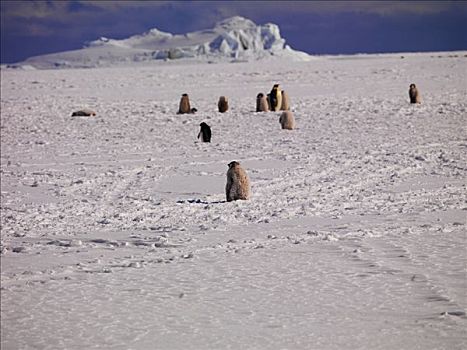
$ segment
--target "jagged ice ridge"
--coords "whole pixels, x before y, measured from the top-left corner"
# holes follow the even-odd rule
[[[262,25],[257,25],[252,21],[243,17],[236,16],[224,20],[216,24],[214,28],[183,34],[171,34],[154,28],[144,33],[120,40],[103,37],[85,44],[83,49],[32,57],[23,62],[23,65],[28,65],[38,68],[70,68],[110,66],[118,64],[163,60],[187,59],[212,62],[229,60],[234,61],[251,61],[276,57],[289,59],[297,61],[309,60],[310,56],[304,52],[294,50],[287,45],[285,39],[281,37],[279,27],[275,24],[269,23]]]

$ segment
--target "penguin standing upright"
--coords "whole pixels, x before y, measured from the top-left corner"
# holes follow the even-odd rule
[[[290,100],[288,95],[283,89],[281,94],[282,96],[282,101],[281,108],[279,109],[286,111],[290,109]]]
[[[249,178],[246,172],[242,167],[239,162],[233,161],[228,164],[229,169],[227,172],[226,194],[226,198],[227,202],[238,200],[249,200],[250,196],[251,187]]]
[[[279,119],[282,129],[293,130],[295,127],[295,119],[292,112],[290,111],[283,111]]]
[[[200,125],[201,128],[199,134],[198,133],[198,138],[200,138],[202,142],[211,142],[211,130],[209,125],[204,122],[203,121]]]
[[[221,96],[219,99],[218,104],[218,108],[219,112],[223,113],[226,112],[229,108],[228,104],[228,100],[225,96]]]
[[[179,110],[177,113],[179,114],[192,113],[192,109],[190,107],[190,103],[189,99],[188,94],[184,93],[181,98],[179,106]]]
[[[282,94],[280,89],[279,88],[279,84],[275,84],[272,89],[269,95],[270,101],[270,107],[271,111],[279,111],[281,107],[282,103]]]
[[[259,93],[257,96],[256,101],[256,112],[267,112],[269,111],[269,107],[268,103],[267,98],[263,93]]]
[[[409,91],[410,103],[421,103],[421,99],[420,94],[415,84],[411,83],[413,84],[410,84]]]

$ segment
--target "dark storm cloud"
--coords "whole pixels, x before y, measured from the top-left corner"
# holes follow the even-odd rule
[[[85,42],[94,40],[101,36],[119,39],[142,33],[153,27],[173,33],[182,33],[209,28],[219,21],[230,16],[239,15],[249,18],[258,24],[270,22],[278,24],[282,35],[293,48],[317,54],[372,52],[457,50],[467,48],[467,2],[453,1],[375,1],[295,1],[289,2],[237,1],[73,1],[1,1],[1,63],[19,61],[34,55],[81,48]]]

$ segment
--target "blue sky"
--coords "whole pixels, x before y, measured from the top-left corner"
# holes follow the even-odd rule
[[[184,33],[213,27],[216,22],[235,15],[245,16],[258,24],[271,22],[279,25],[281,34],[292,48],[314,54],[342,54],[388,52],[440,51],[467,50],[467,1],[177,1],[16,1],[1,0],[1,63],[17,62],[31,56],[81,48],[86,41],[94,40],[101,36],[119,39],[142,33],[153,27],[172,33]]]

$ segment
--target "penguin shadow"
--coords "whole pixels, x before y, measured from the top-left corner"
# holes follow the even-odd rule
[[[205,205],[214,204],[218,204],[227,203],[227,201],[225,200],[211,201],[207,201],[199,199],[188,199],[186,200],[177,200],[176,204],[177,203],[182,204],[188,203],[189,204],[198,204]]]

